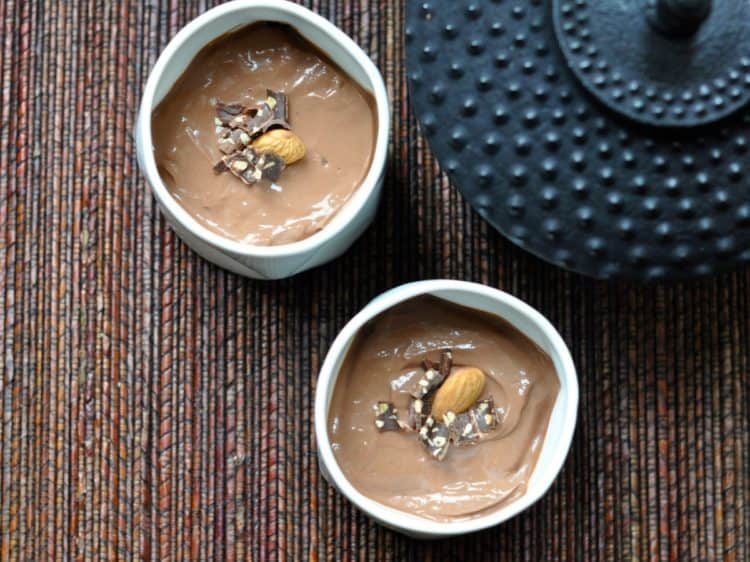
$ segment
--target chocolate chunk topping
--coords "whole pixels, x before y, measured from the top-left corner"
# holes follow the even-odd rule
[[[221,102],[216,103],[216,120],[219,151],[223,152],[222,163],[217,163],[214,167],[215,173],[231,172],[249,186],[263,179],[273,182],[277,181],[285,166],[284,160],[276,154],[270,153],[260,154],[250,147],[251,142],[272,128],[282,128],[289,129],[288,118],[288,98],[284,93],[267,90],[267,98],[259,108],[249,108],[237,103],[226,104]]]
[[[272,153],[263,153],[259,154],[256,150],[249,146],[237,152],[224,156],[222,160],[225,168],[248,185],[252,185],[263,179],[270,181],[276,181],[283,170],[285,166],[283,159]],[[219,173],[225,170],[217,165],[213,169]]]
[[[494,401],[492,397],[477,402],[475,406],[472,408],[471,413],[475,421],[479,433],[484,434],[488,433],[496,428],[498,423],[497,416],[494,406]]]
[[[278,92],[267,90],[267,98],[251,116],[246,112],[241,113],[235,117],[231,122],[232,126],[238,127],[245,131],[253,140],[268,131],[274,128],[290,129],[288,118],[288,99],[285,94]]]
[[[284,160],[279,156],[273,153],[261,153],[258,157],[256,164],[256,169],[260,171],[262,179],[265,179],[272,182],[277,181],[285,166]]]
[[[431,414],[433,397],[431,393],[441,385],[450,374],[453,366],[453,357],[450,349],[442,350],[439,362],[428,359],[423,360],[422,365],[424,372],[410,392],[413,398],[409,405],[408,416],[408,424],[398,420],[397,412],[390,402],[379,402],[377,408],[376,426],[382,431],[402,429],[418,431],[417,439],[428,451],[431,457],[438,460],[444,459],[451,444],[461,447],[477,444],[491,432],[497,428],[498,420],[492,397],[476,401],[467,411],[459,413],[449,410],[438,420]]]
[[[216,105],[217,118],[223,125],[228,126],[232,122],[234,118],[242,114],[248,109],[238,103],[226,104],[221,102],[217,102]]]
[[[415,399],[422,399],[428,395],[433,390],[440,386],[444,379],[438,370],[432,369],[431,368],[426,370],[422,376],[418,380],[416,384],[410,393]]]
[[[284,121],[288,121],[288,97],[283,93],[267,89],[267,99],[265,103],[271,108],[275,119],[279,119]]]
[[[460,447],[474,444],[479,440],[480,435],[473,416],[468,411],[455,416],[453,424],[450,425],[451,433],[451,437],[455,445]]]
[[[220,135],[218,142],[219,148],[221,152],[227,155],[242,149],[244,147],[249,145],[251,141],[250,136],[244,131],[240,129],[230,129],[226,128],[223,129],[224,133]]]
[[[443,417],[443,423],[450,428],[451,427],[452,427],[456,420],[457,416],[454,412],[450,411],[448,411]]]
[[[415,386],[410,393],[415,399],[421,399],[440,386],[450,372],[452,365],[452,354],[450,350],[444,350],[441,355],[440,362],[437,363],[426,358],[422,364],[425,371],[423,375],[417,382]]]
[[[469,411],[457,415],[452,412],[447,412],[443,419],[450,429],[451,433],[451,438],[456,446],[466,446],[475,444],[497,427],[497,416],[495,412],[493,398],[491,397],[478,401]]]
[[[379,401],[374,408],[376,413],[375,424],[376,428],[381,432],[390,431],[397,431],[402,429],[398,419],[398,411],[391,402]]]
[[[445,424],[435,421],[432,417],[428,417],[418,434],[418,439],[428,451],[431,457],[437,460],[443,460],[447,454],[450,446],[450,430]]]
[[[457,414],[449,410],[443,417],[443,423],[449,428],[450,438],[454,445],[462,447],[476,444],[497,427],[498,421],[493,398],[489,398],[477,401],[469,411]]]
[[[253,140],[264,133],[266,125],[273,119],[273,111],[264,103],[252,118],[243,123],[238,125],[240,127],[250,135]]]

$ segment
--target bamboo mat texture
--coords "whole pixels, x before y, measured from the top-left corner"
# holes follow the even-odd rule
[[[403,1],[315,0],[303,2],[341,26],[379,63],[393,100],[393,133],[383,202],[376,222],[344,257],[321,268],[281,282],[253,282],[214,267],[191,252],[167,226],[137,168],[131,134],[141,91],[155,58],[181,26],[211,6],[202,0],[42,1],[0,1],[0,315],[0,560],[452,560],[600,561],[619,560],[750,560],[750,270],[684,284],[641,287],[592,281],[550,266],[513,247],[470,210],[436,165],[410,111],[403,62]],[[373,524],[323,481],[316,462],[312,409],[317,371],[337,331],[375,295],[403,282],[440,277],[472,280],[506,290],[541,310],[557,326],[572,350],[582,384],[579,423],[570,455],[558,480],[542,501],[509,523],[472,536],[433,542],[417,542]]]

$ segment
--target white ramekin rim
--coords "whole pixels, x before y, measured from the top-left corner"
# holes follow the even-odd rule
[[[306,8],[285,0],[234,0],[208,10],[184,26],[168,44],[159,57],[150,74],[143,92],[134,134],[139,165],[159,203],[166,208],[178,223],[198,238],[213,247],[239,257],[284,258],[312,254],[333,240],[366,206],[370,194],[376,190],[386,164],[390,129],[390,103],[382,75],[376,65],[354,41],[330,21]],[[213,20],[232,14],[257,9],[271,10],[289,17],[293,26],[304,36],[303,24],[314,27],[347,51],[367,77],[369,84],[362,86],[374,96],[377,116],[377,130],[375,147],[368,172],[361,184],[346,203],[322,230],[309,237],[293,243],[273,246],[260,246],[232,240],[210,230],[201,224],[180,205],[169,192],[158,172],[154,155],[151,131],[151,116],[156,91],[166,68],[181,48],[192,40],[196,32]],[[275,21],[264,17],[262,21]]]
[[[416,536],[436,538],[470,533],[497,525],[515,516],[539,500],[548,490],[562,469],[570,448],[576,425],[579,395],[576,370],[569,349],[558,332],[542,314],[524,302],[500,290],[474,283],[454,280],[429,280],[410,283],[392,289],[378,296],[349,321],[340,332],[329,349],[318,376],[314,408],[314,422],[319,460],[335,486],[358,508],[388,526]],[[541,330],[549,341],[558,360],[557,374],[561,382],[561,394],[565,388],[565,405],[562,434],[555,443],[546,438],[542,448],[553,447],[554,466],[547,465],[546,478],[527,490],[524,495],[500,511],[476,518],[451,522],[439,522],[413,515],[382,504],[363,495],[349,482],[337,462],[328,435],[328,413],[329,401],[338,372],[334,367],[346,352],[350,343],[362,326],[382,312],[404,301],[422,295],[447,291],[472,293],[495,300],[519,313]]]

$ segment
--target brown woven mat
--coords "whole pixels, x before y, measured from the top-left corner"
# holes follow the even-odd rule
[[[338,0],[304,2],[350,33],[381,65],[393,98],[394,130],[385,196],[377,222],[343,259],[288,281],[265,283],[239,278],[198,259],[167,227],[137,169],[131,133],[140,92],[156,56],[175,32],[210,3],[195,0],[47,1],[6,0],[0,3],[0,334],[3,346],[0,373],[0,560],[84,559],[427,560],[750,560],[750,436],[750,271],[684,285],[643,288],[594,282],[553,268],[514,248],[485,225],[439,173],[409,112],[402,60],[402,4],[394,1]],[[579,424],[570,457],[559,479],[542,502],[507,524],[466,538],[428,543],[414,541],[376,526],[328,486],[318,471],[312,434],[312,407],[316,373],[335,334],[354,313],[381,291],[407,281],[435,277],[469,279],[505,289],[542,310],[562,332],[579,366],[582,392]]]

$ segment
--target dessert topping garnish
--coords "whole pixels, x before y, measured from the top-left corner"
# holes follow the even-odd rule
[[[305,147],[301,140],[295,133],[290,130],[280,129],[272,129],[252,142],[252,146],[258,151],[262,152],[275,154],[281,157],[286,165],[291,165],[304,157],[305,153]]]
[[[291,131],[288,119],[288,99],[285,94],[267,89],[267,99],[257,108],[250,108],[238,103],[227,104],[217,101],[215,122],[219,149],[223,155],[221,160],[213,167],[216,173],[230,172],[250,186],[263,179],[275,182],[285,167],[294,163],[304,157],[305,149],[301,139]]]
[[[398,420],[398,412],[390,402],[378,402],[375,407],[376,413],[375,426],[381,431],[409,430],[417,432],[417,439],[427,450],[432,458],[443,461],[451,445],[462,447],[476,444],[486,435],[497,428],[498,420],[492,397],[480,399],[485,387],[485,375],[479,368],[466,366],[457,368],[451,374],[453,357],[450,350],[443,350],[439,363],[426,359],[422,365],[424,372],[411,392],[412,396],[408,413],[408,424]]]
[[[443,460],[447,454],[451,444],[450,437],[450,430],[445,424],[435,421],[433,417],[428,417],[418,433],[418,439],[428,451],[431,456],[438,460]]]
[[[450,423],[451,436],[454,442],[458,446],[464,446],[473,444],[478,441],[480,436],[474,420],[469,412],[465,412],[456,416],[451,424]]]
[[[465,412],[478,400],[484,390],[485,376],[481,370],[473,367],[463,367],[458,369],[448,377],[436,393],[432,405],[432,415],[439,419],[450,411],[456,414]]]
[[[439,387],[445,379],[450,373],[452,366],[452,352],[449,350],[443,350],[439,363],[426,359],[423,363],[424,374],[418,380],[415,386],[411,391],[411,395],[416,399],[421,399],[428,395],[431,391]]]
[[[492,397],[477,402],[471,411],[471,415],[475,421],[476,426],[479,433],[488,433],[496,428],[498,422],[497,415]]]
[[[465,446],[477,443],[486,434],[497,428],[497,415],[495,411],[493,397],[482,400],[477,401],[470,410],[459,414],[455,414],[449,411],[444,417],[445,422],[451,430],[451,438],[456,446]]]
[[[398,418],[398,411],[391,402],[380,401],[375,406],[376,417],[375,422],[376,427],[381,431],[396,431],[401,429],[401,424]]]
[[[273,182],[278,179],[284,167],[284,162],[281,157],[273,153],[259,153],[251,147],[247,147],[242,150],[225,156],[213,169],[218,173],[229,171],[241,179],[250,186],[262,179],[266,179]]]

